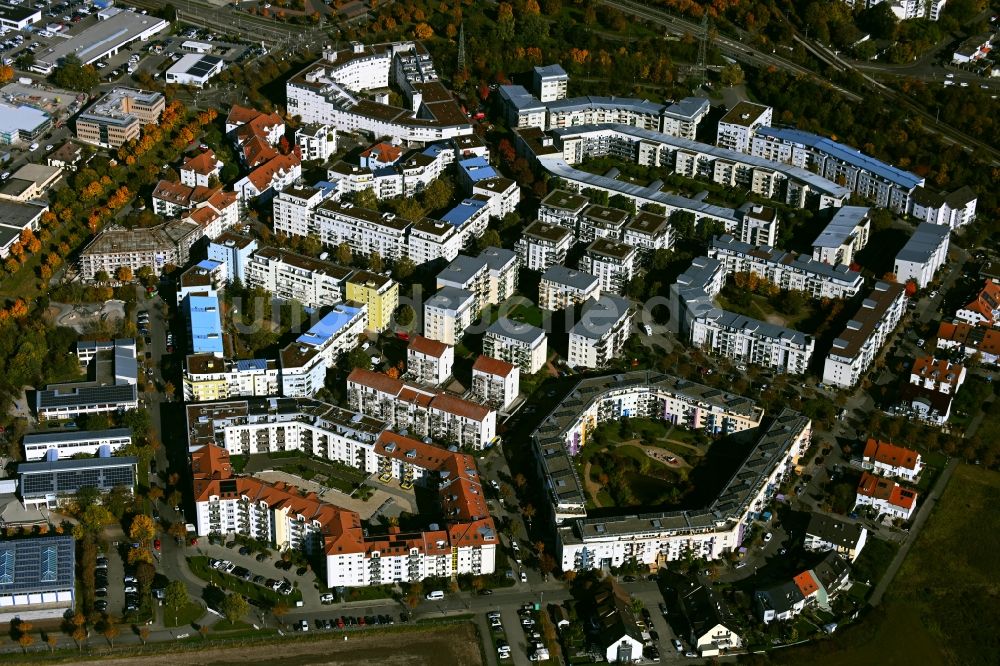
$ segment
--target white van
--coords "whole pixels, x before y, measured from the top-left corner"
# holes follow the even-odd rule
[[[432,601],[443,600],[444,596],[444,592],[439,590],[429,592],[426,596],[426,600]]]

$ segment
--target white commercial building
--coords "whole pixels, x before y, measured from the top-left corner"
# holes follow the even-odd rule
[[[875,358],[885,342],[904,314],[907,299],[904,285],[879,281],[845,328],[835,339],[824,364],[823,383],[845,388],[856,385]]]
[[[24,460],[29,462],[47,459],[67,459],[79,454],[90,456],[110,455],[132,444],[131,430],[126,427],[99,431],[73,431],[29,434],[25,435],[23,440]]]
[[[193,53],[185,55],[165,72],[165,79],[168,84],[186,85],[201,88],[205,86],[210,79],[220,73],[225,66],[225,61],[217,56]]]
[[[170,28],[170,22],[148,14],[143,14],[116,7],[110,7],[99,12],[97,23],[66,39],[57,39],[52,45],[37,52],[31,70],[44,74],[49,74],[68,56],[76,56],[83,65],[92,64],[107,57],[114,55],[131,43],[137,41],[146,41],[151,37]]]
[[[894,273],[898,282],[905,283],[912,280],[920,289],[927,287],[933,280],[939,268],[946,262],[950,238],[950,227],[922,222],[917,227],[913,234],[896,256],[894,264]]]
[[[483,449],[492,444],[496,435],[496,412],[491,408],[459,398],[436,389],[400,381],[383,374],[356,368],[347,378],[347,398],[351,409],[385,421],[397,431],[405,429],[415,436],[432,438],[476,449]]]
[[[567,365],[577,368],[596,368],[603,367],[619,357],[631,333],[633,316],[629,300],[609,294],[603,294],[597,299],[584,302],[580,320],[569,330]]]
[[[541,370],[547,360],[547,340],[544,330],[531,325],[501,317],[487,328],[482,343],[482,353],[486,356],[513,364],[526,374],[533,374]]]

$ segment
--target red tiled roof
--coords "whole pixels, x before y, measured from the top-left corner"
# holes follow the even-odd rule
[[[864,453],[864,460],[873,460],[887,465],[909,469],[915,469],[919,457],[918,453],[910,449],[874,439],[868,438]]]
[[[488,374],[501,377],[506,377],[515,370],[515,366],[504,361],[490,357],[481,355],[475,361],[473,367],[473,371],[479,371]]]
[[[402,156],[402,148],[385,142],[381,142],[370,147],[361,153],[361,157],[366,158],[376,156],[379,162],[390,164],[395,162]]]
[[[408,346],[408,349],[431,357],[440,358],[444,355],[449,346],[439,341],[426,338],[421,335],[415,335],[411,340]]]
[[[914,491],[906,489],[897,484],[893,488],[889,498],[890,504],[911,510],[916,500],[918,494]]]
[[[276,157],[278,153],[265,139],[259,136],[254,135],[242,144],[243,159],[249,168],[254,168]]]
[[[917,492],[905,488],[894,482],[864,471],[857,489],[858,494],[882,500],[886,500],[893,505],[908,509],[912,507],[917,497]]]
[[[181,169],[192,171],[201,175],[209,175],[216,170],[218,161],[213,151],[209,149],[185,160]]]
[[[174,204],[186,206],[190,204],[191,198],[194,188],[187,186],[182,183],[165,180],[160,180],[157,184],[152,195],[155,198],[167,201]]]
[[[278,155],[267,162],[250,173],[248,177],[258,191],[262,192],[266,190],[270,187],[274,177],[279,171],[289,171],[300,163],[298,156],[294,153],[287,155]]]
[[[491,411],[488,407],[475,403],[447,394],[441,394],[433,399],[431,406],[447,413],[477,421],[481,421],[485,420]]]
[[[261,112],[254,109],[237,105],[233,105],[227,117],[227,124],[237,125],[241,125],[246,123],[261,115]]]
[[[811,571],[807,570],[797,575],[793,578],[794,582],[804,597],[808,598],[811,595],[819,590],[819,586]]]
[[[348,376],[347,381],[355,383],[386,393],[397,396],[404,385],[402,381],[390,377],[384,374],[361,368],[355,368]]]

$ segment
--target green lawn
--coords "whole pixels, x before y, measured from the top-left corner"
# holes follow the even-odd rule
[[[204,608],[196,602],[189,602],[187,605],[179,609],[176,614],[176,622],[174,612],[170,608],[164,607],[163,612],[164,625],[167,627],[178,627],[190,625],[201,617],[205,612]]]
[[[837,632],[833,639],[803,648],[796,648],[772,654],[772,662],[780,664],[815,664],[819,666],[855,666],[859,664],[877,664],[881,666],[944,665],[960,664],[964,666],[994,664],[1000,645],[1000,614],[997,610],[996,554],[1000,548],[1000,535],[983,521],[995,513],[1000,496],[1000,473],[962,464],[957,468],[946,490],[895,579],[881,607],[869,613],[856,625]],[[862,552],[859,564],[872,544]]]
[[[188,565],[192,573],[204,580],[215,584],[223,589],[241,594],[249,599],[254,599],[266,607],[276,605],[279,601],[283,601],[290,606],[294,606],[295,602],[301,600],[302,595],[300,590],[294,588],[290,595],[286,596],[252,583],[212,569],[208,565],[208,557],[202,556],[187,557]]]

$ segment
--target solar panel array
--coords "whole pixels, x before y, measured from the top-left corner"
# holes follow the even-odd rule
[[[84,487],[94,487],[103,493],[117,486],[133,486],[135,482],[135,474],[134,463],[129,463],[99,467],[43,470],[37,472],[21,473],[21,493],[24,498],[53,493],[59,495],[72,494]]]
[[[75,559],[73,537],[67,536],[42,537],[0,541],[0,594],[39,592],[68,589],[73,588]]]
[[[211,72],[222,60],[222,59],[216,56],[206,55],[201,58],[188,69],[187,73],[194,76],[205,76]]]

